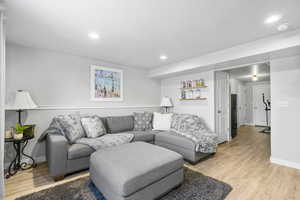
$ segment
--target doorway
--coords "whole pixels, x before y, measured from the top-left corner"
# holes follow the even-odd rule
[[[229,141],[238,135],[238,131],[241,126],[253,126],[258,129],[266,129],[266,127],[270,127],[271,122],[270,115],[271,111],[266,109],[266,102],[271,102],[270,87],[270,67],[268,62],[252,65],[248,65],[230,69],[217,71],[215,73],[215,97],[216,95],[215,104],[215,115],[216,119],[215,130],[219,137],[219,142]],[[264,95],[264,101],[262,100]]]

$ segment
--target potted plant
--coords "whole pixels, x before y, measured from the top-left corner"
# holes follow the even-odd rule
[[[19,123],[16,123],[14,138],[15,139],[21,139],[23,138],[23,134],[26,129],[30,128],[30,126],[23,126]]]
[[[37,125],[25,125],[29,127],[28,129],[24,130],[23,135],[23,137],[34,137],[35,130],[35,126]]]

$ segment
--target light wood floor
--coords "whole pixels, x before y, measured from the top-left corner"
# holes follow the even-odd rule
[[[212,157],[193,166],[188,164],[187,166],[204,174],[225,182],[229,184],[233,187],[233,191],[227,196],[226,200],[295,200],[300,199],[300,170],[293,169],[269,163],[270,151],[270,136],[262,133],[258,133],[254,127],[245,126],[239,129],[239,135],[233,141],[220,145],[217,153]],[[21,172],[5,181],[6,187],[6,199],[14,199],[19,196],[67,182],[88,175],[87,171],[75,174],[67,177],[62,181],[56,183],[48,176],[46,164],[42,164],[35,169]]]

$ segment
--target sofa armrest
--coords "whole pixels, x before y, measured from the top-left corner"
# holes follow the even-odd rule
[[[67,173],[67,161],[68,149],[69,145],[68,142],[65,137],[59,134],[49,134],[47,135],[46,148],[46,155],[48,164],[48,168],[50,175],[50,176],[54,177],[63,176]]]

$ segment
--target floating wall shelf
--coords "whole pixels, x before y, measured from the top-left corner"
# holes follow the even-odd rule
[[[203,97],[199,98],[195,98],[189,99],[182,99],[181,97],[180,101],[184,101],[195,100],[207,100],[207,98]]]
[[[205,100],[208,98],[202,97],[201,90],[208,87],[205,83],[204,79],[199,79],[197,80],[189,80],[181,81],[181,88],[179,88],[180,90],[180,101],[192,101],[201,100]]]
[[[201,86],[197,87],[185,88],[179,88],[182,90],[193,90],[198,89],[207,88],[207,86]]]

